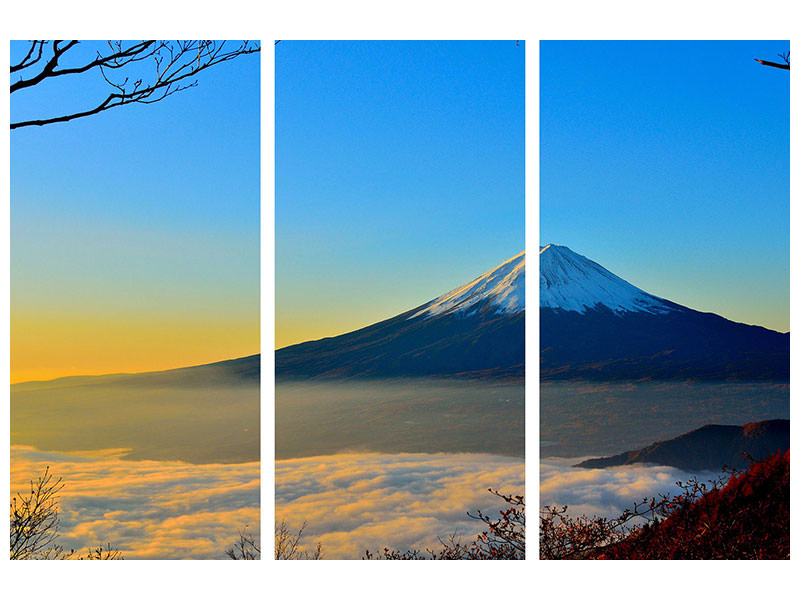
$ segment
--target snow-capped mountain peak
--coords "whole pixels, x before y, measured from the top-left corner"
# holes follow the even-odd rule
[[[675,310],[675,306],[660,298],[647,293],[615,275],[600,265],[574,252],[565,246],[550,244],[540,248],[540,307],[583,313],[588,309],[597,308],[603,306],[617,313],[630,312],[665,313]]]
[[[477,309],[488,309],[496,313],[519,313],[525,310],[525,252],[523,251],[493,269],[466,284],[452,290],[426,304],[423,308],[412,315],[409,319],[423,316],[427,318],[450,313],[470,314]]]

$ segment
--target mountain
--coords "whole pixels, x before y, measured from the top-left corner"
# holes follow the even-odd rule
[[[654,443],[642,449],[625,452],[614,456],[583,461],[575,466],[586,468],[601,468],[639,463],[647,463],[670,466],[690,471],[711,470],[718,470],[726,465],[741,469],[747,468],[751,462],[744,456],[745,453],[758,461],[778,452],[789,450],[789,420],[778,419],[749,423],[742,426],[707,425],[672,439]]]
[[[13,392],[88,386],[146,386],[150,387],[189,386],[200,387],[218,385],[257,385],[260,381],[260,353],[249,356],[206,364],[159,371],[136,373],[123,373],[89,376],[68,376],[45,381],[31,381],[14,384],[10,387]]]
[[[540,373],[543,380],[572,379],[608,380],[656,379],[751,380],[789,380],[789,334],[776,332],[762,327],[733,322],[713,313],[703,313],[645,292],[612,273],[600,265],[566,247],[551,244],[540,249]]]
[[[430,301],[389,319],[343,335],[289,346],[275,351],[276,377],[302,379],[314,378],[457,376],[482,377],[524,377],[525,282],[525,255],[524,251],[477,278]]]

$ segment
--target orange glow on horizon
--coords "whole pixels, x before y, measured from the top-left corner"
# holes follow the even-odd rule
[[[156,371],[203,364],[251,355],[260,352],[260,326],[258,320],[241,318],[224,321],[203,322],[196,320],[147,319],[140,317],[117,317],[93,318],[77,316],[45,317],[41,315],[26,315],[14,313],[11,320],[11,363],[10,380],[12,384],[36,380],[46,380],[68,376]]]

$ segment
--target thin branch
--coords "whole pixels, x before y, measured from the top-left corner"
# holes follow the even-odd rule
[[[197,85],[197,80],[189,80],[210,67],[247,54],[252,54],[260,51],[260,45],[246,40],[231,50],[225,50],[225,43],[211,40],[167,41],[145,40],[124,48],[121,42],[108,42],[110,53],[102,56],[98,51],[97,58],[78,67],[58,68],[58,62],[65,52],[78,43],[75,39],[60,47],[61,41],[55,40],[52,45],[53,56],[45,65],[39,73],[27,79],[21,79],[11,85],[11,92],[31,87],[49,78],[84,73],[97,67],[104,81],[115,90],[93,108],[54,117],[29,120],[10,124],[11,129],[32,126],[40,126],[73,120],[132,103],[151,104]],[[131,63],[152,60],[155,75],[151,81],[138,78],[131,82],[129,76],[112,80],[111,73],[123,69]]]
[[[784,63],[779,63],[757,59],[753,59],[763,65],[786,70],[790,70],[790,55],[789,51],[784,53],[780,53],[779,57],[783,59]]]
[[[15,560],[37,558],[59,558],[64,556],[62,548],[54,543],[57,536],[59,521],[57,495],[64,486],[60,477],[55,480],[48,466],[38,478],[30,481],[30,493],[26,495],[19,493],[10,502],[10,559]]]
[[[53,55],[38,74],[26,80],[22,79],[10,85],[10,92],[13,93],[18,90],[33,86],[39,83],[45,79],[51,77],[62,55],[77,44],[78,40],[72,40],[65,46],[61,48],[57,45],[63,40],[54,40],[52,46]]]
[[[57,62],[65,52],[80,42],[72,39],[67,46],[61,49],[57,48],[58,40],[53,43],[54,56],[38,74],[26,80],[22,79],[10,85],[10,93],[36,85],[45,79],[66,75],[79,74],[104,65],[114,68],[120,68],[136,60],[144,60],[153,54],[158,48],[149,53],[144,52],[155,43],[155,40],[148,40],[134,45],[126,49],[121,49],[121,44],[117,46],[117,51],[105,57],[98,52],[96,59],[79,67],[56,70]],[[41,41],[41,46],[45,43]]]
[[[27,54],[22,61],[10,67],[10,72],[13,73],[31,66],[37,63],[41,59],[44,43],[44,41],[33,40]],[[37,56],[32,60],[30,60],[34,51],[37,51]]]

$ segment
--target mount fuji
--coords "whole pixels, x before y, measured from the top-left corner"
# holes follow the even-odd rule
[[[540,248],[540,373],[543,380],[566,379],[616,380],[629,379],[789,380],[789,334],[731,321],[713,313],[703,313],[648,293],[622,279],[595,262],[565,247],[551,244]]]
[[[275,351],[276,377],[284,379],[329,379],[333,378],[451,376],[520,378],[524,376],[525,348],[524,338],[525,322],[525,255],[523,251],[475,279],[432,300],[389,319],[343,335],[293,345]]]

